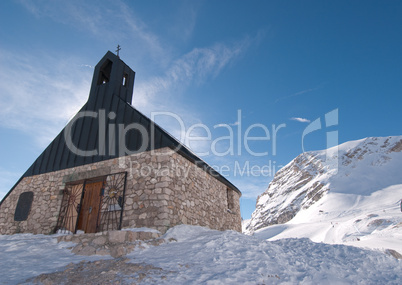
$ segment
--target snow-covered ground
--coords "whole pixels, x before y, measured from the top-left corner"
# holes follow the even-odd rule
[[[163,277],[157,274],[148,276],[142,280],[144,284],[295,284],[399,284],[402,277],[402,261],[378,251],[368,250],[350,246],[315,243],[307,239],[283,239],[275,241],[268,241],[232,231],[219,232],[196,226],[181,225],[170,229],[163,238],[171,241],[159,246],[150,246],[143,249],[137,249],[128,255],[129,262],[151,264],[167,272]],[[22,234],[11,236],[0,236],[0,284],[17,284],[31,277],[48,272],[62,271],[64,266],[71,262],[77,263],[82,260],[103,259],[99,256],[86,257],[73,255],[69,250],[70,243],[57,244],[54,236]]]
[[[307,209],[301,210],[292,220],[285,224],[270,226],[256,231],[254,235],[260,239],[276,240],[284,238],[308,238],[316,242],[323,242],[331,244],[344,244],[367,248],[383,250],[392,249],[402,254],[402,214],[398,197],[402,197],[402,184],[390,186],[375,192],[368,196],[354,194],[334,193],[329,193],[318,202]]]
[[[57,243],[57,235],[44,235],[22,234],[14,235],[0,235],[0,284],[16,284],[36,275],[55,271],[72,262],[77,263],[83,260],[98,260],[112,257],[91,256],[93,257],[73,255],[68,248],[75,244],[72,243]]]

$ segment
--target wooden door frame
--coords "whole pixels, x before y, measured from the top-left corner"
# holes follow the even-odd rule
[[[86,188],[88,184],[98,182],[103,182],[103,186],[101,192],[101,198],[99,202],[100,203],[97,217],[97,226],[96,231],[120,230],[122,225],[123,215],[125,200],[125,194],[127,182],[127,172],[123,171],[86,179],[82,179],[70,182],[67,183],[63,194],[57,223],[53,231],[55,233],[59,230],[66,231],[66,222],[71,221],[71,228],[70,232],[74,234],[77,232],[79,219],[82,214],[82,206]],[[68,210],[72,205],[70,203],[71,193],[67,190],[71,187],[79,186],[82,187],[82,192],[77,195],[78,200],[75,207],[77,215],[71,216]],[[118,215],[113,215],[113,219],[108,218],[107,212],[112,213],[107,209],[112,205],[118,204],[120,206],[120,210],[111,210],[114,211],[120,211],[120,213],[114,212]],[[110,195],[110,193],[115,193],[116,188],[118,191],[118,195]],[[112,200],[111,197],[115,197]]]
[[[102,183],[99,194],[97,193],[92,193],[92,195],[97,195],[101,196],[101,193],[105,183],[107,175],[103,177],[98,177],[94,179],[91,179],[85,180],[82,193],[80,204],[80,208],[76,223],[75,232],[77,231],[80,224],[80,219],[84,218],[83,208],[84,208],[85,195],[87,192],[89,196],[89,193],[87,187],[89,185],[97,183]],[[99,220],[100,210],[102,198],[99,198],[99,203],[97,209],[96,218],[95,233],[97,233]],[[85,233],[87,233],[88,227],[88,222],[89,221],[85,220],[86,221],[85,225],[81,225],[82,229]],[[92,188],[91,191],[95,191]],[[85,205],[86,207],[86,202]]]

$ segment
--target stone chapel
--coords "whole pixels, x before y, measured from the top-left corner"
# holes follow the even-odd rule
[[[132,106],[132,102],[135,72],[116,55],[109,50],[96,66],[88,100],[81,109],[40,155],[16,183],[0,203],[0,234],[30,233],[39,234],[51,234],[60,230],[75,233],[79,230],[90,233],[131,228],[147,227],[156,229],[164,233],[171,227],[180,224],[198,225],[220,230],[232,230],[241,231],[241,220],[239,200],[241,193],[235,186],[168,133]]]

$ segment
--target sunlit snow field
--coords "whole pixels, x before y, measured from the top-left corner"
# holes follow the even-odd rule
[[[167,284],[291,284],[297,283],[310,284],[398,284],[402,278],[402,262],[379,251],[366,250],[350,246],[315,243],[307,239],[286,239],[274,241],[267,241],[232,231],[219,232],[196,226],[181,225],[171,229],[164,235],[165,239],[176,240],[157,246],[151,246],[144,249],[137,249],[128,255],[131,262],[151,264],[169,271],[165,279],[161,280],[159,275],[149,276],[144,283]],[[77,263],[82,260],[93,260],[105,258],[100,256],[85,257],[72,254],[68,248],[72,243],[57,243],[55,236],[20,234],[11,236],[0,236],[0,272],[1,284],[17,284],[42,273],[60,271],[71,262]]]

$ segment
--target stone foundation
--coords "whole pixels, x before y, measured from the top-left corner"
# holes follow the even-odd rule
[[[71,249],[74,254],[87,256],[94,255],[110,255],[115,258],[123,256],[129,253],[137,247],[143,247],[142,243],[153,245],[158,245],[164,242],[164,240],[160,238],[161,233],[157,232],[131,231],[111,231],[107,232],[104,232],[92,234],[78,234],[61,236],[57,238],[57,242],[72,242],[77,244]]]

